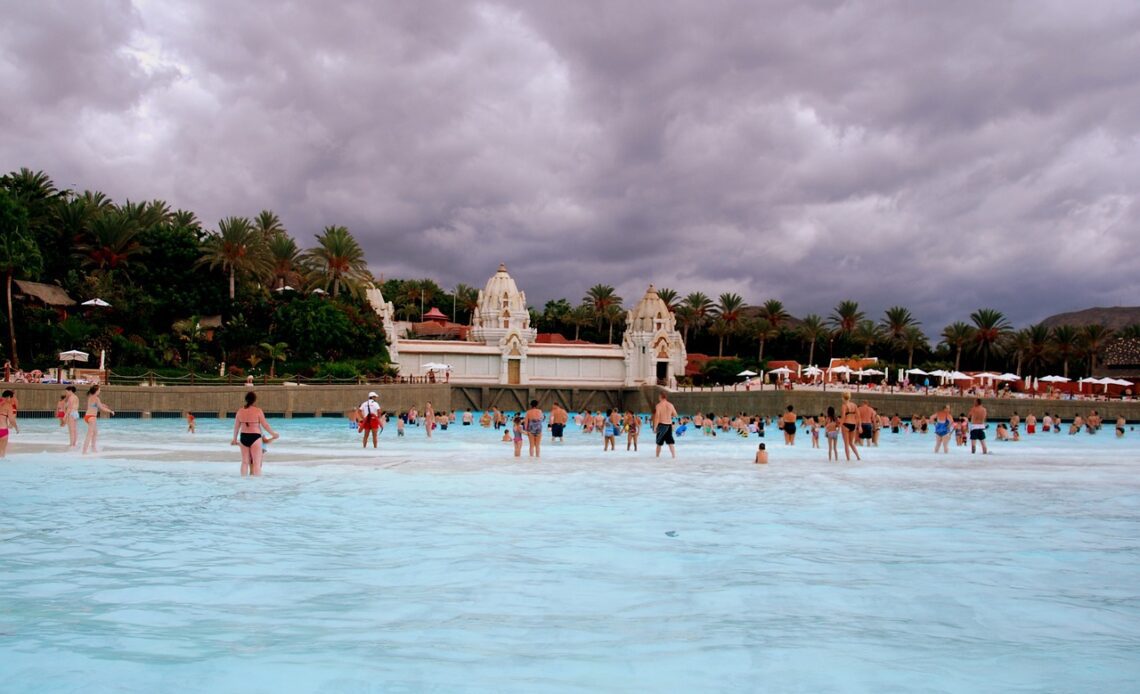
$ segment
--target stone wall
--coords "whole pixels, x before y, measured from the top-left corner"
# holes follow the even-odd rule
[[[386,411],[397,412],[431,402],[437,411],[471,408],[479,411],[495,406],[506,411],[522,409],[534,398],[547,410],[555,401],[574,412],[580,409],[601,410],[611,407],[647,412],[657,401],[659,387],[628,388],[597,388],[533,385],[521,386],[438,384],[353,385],[257,386],[258,403],[270,416],[315,416],[338,415],[358,406],[372,389],[378,392],[381,405]],[[243,386],[103,386],[100,392],[106,404],[126,416],[172,416],[189,410],[199,416],[229,416],[241,406],[247,389]],[[838,408],[842,391],[682,391],[668,395],[680,413],[709,412],[733,414],[740,412],[776,416],[790,403],[800,415],[823,413],[829,405]],[[1130,421],[1140,420],[1140,401],[1065,401],[1041,399],[984,399],[991,419],[1006,419],[1016,411],[1023,417],[1030,412],[1059,414],[1068,419],[1095,409],[1109,422],[1121,413]],[[907,417],[916,413],[930,414],[949,401],[955,415],[967,411],[973,398],[947,398],[897,394],[853,392],[855,401],[867,400],[882,413]],[[22,413],[52,414],[63,388],[53,385],[10,384],[18,396]],[[79,388],[82,407],[86,389]]]
[[[829,405],[840,410],[841,390],[837,389],[825,392],[812,390],[784,391],[777,390],[706,392],[699,391],[670,393],[670,399],[679,412],[685,414],[697,412],[724,414],[746,413],[773,416],[781,414],[790,403],[799,415],[824,413]],[[1079,412],[1083,417],[1094,409],[1108,422],[1122,414],[1130,421],[1140,420],[1140,401],[1077,401],[1042,399],[1006,399],[984,398],[983,403],[991,419],[1007,419],[1016,412],[1023,418],[1032,411],[1039,419],[1046,412],[1069,419]],[[932,414],[949,401],[954,416],[967,412],[974,402],[972,397],[937,397],[908,394],[873,393],[852,391],[852,397],[857,403],[866,400],[881,413],[889,415],[897,414],[905,419],[914,414]]]

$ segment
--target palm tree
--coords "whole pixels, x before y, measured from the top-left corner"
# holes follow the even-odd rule
[[[295,241],[290,237],[284,234],[277,234],[266,237],[265,245],[270,258],[272,281],[275,289],[281,289],[292,283],[299,283],[300,278],[306,270],[302,254]]]
[[[14,368],[19,368],[12,297],[13,280],[16,275],[29,278],[37,276],[42,268],[43,260],[40,250],[27,228],[27,216],[24,208],[15,197],[0,188],[0,270],[5,276],[7,318],[9,333],[9,356]]]
[[[902,336],[897,339],[897,343],[907,351],[908,358],[907,369],[913,368],[913,357],[916,350],[929,350],[929,343],[926,336],[917,325],[908,325],[903,331]]]
[[[460,282],[456,287],[453,296],[453,321],[470,323],[472,315],[477,307],[478,297],[478,289]],[[458,316],[465,316],[465,321],[458,321]]]
[[[750,323],[750,332],[756,336],[759,344],[758,361],[763,363],[764,357],[764,350],[766,342],[777,337],[781,334],[781,330],[776,326],[771,323],[770,319],[761,316]]]
[[[723,357],[724,338],[735,333],[739,330],[739,323],[742,316],[742,310],[744,306],[744,299],[739,295],[731,292],[721,293],[714,311],[717,321],[723,324],[718,329],[718,357]]]
[[[1044,364],[1048,355],[1050,330],[1042,324],[1038,323],[1015,333],[1015,339],[1011,339],[1010,346],[1017,356],[1017,375],[1022,375],[1022,367],[1034,375],[1038,372],[1040,366]]]
[[[336,299],[342,287],[354,295],[360,295],[372,276],[368,271],[362,248],[345,226],[328,226],[317,236],[318,246],[307,252],[305,257],[313,263],[313,272],[326,291],[331,287],[332,296]]]
[[[678,318],[683,320],[684,333],[683,337],[687,348],[689,331],[690,327],[696,332],[707,323],[712,315],[714,304],[708,296],[701,292],[692,292],[685,297],[678,311]]]
[[[759,311],[759,316],[764,319],[777,331],[777,335],[780,333],[790,317],[781,301],[774,299],[769,299],[764,302]]]
[[[918,326],[919,322],[915,319],[909,310],[901,306],[894,306],[885,310],[884,318],[879,322],[888,340],[892,341],[896,344],[900,342],[907,328],[913,326]]]
[[[962,321],[957,321],[945,327],[942,332],[942,343],[955,350],[955,360],[954,371],[960,370],[960,359],[963,348],[973,339],[974,328]]]
[[[1078,351],[1078,333],[1076,327],[1069,325],[1059,325],[1053,328],[1051,335],[1051,349],[1063,361],[1063,376],[1067,378],[1069,370],[1069,360]]]
[[[828,334],[828,330],[822,317],[817,314],[812,313],[804,317],[798,329],[798,334],[801,339],[809,344],[809,354],[808,365],[814,365],[814,351],[817,344],[822,338]]]
[[[718,358],[723,358],[723,350],[724,338],[732,332],[732,327],[723,319],[718,316],[711,321],[708,328],[710,334],[718,337]]]
[[[229,298],[233,302],[236,292],[236,279],[239,274],[246,274],[255,277],[266,277],[271,275],[273,268],[271,259],[263,239],[254,228],[249,219],[242,217],[228,217],[219,222],[217,233],[210,234],[203,243],[203,256],[199,259],[198,264],[207,266],[211,269],[222,269],[228,276]]]
[[[275,378],[275,366],[278,361],[284,362],[287,356],[287,351],[288,345],[284,342],[278,342],[275,344],[264,342],[259,345],[265,353],[266,357],[271,360],[271,364],[269,378]]]
[[[286,230],[277,214],[269,210],[263,210],[254,218],[253,223],[254,228],[258,231],[267,242],[275,237],[287,235]]]
[[[860,310],[857,302],[850,300],[843,300],[836,306],[828,320],[837,337],[850,337],[859,322],[865,318],[865,314]]]
[[[615,289],[610,285],[597,284],[590,288],[582,301],[591,306],[599,327],[604,318],[609,318],[609,332],[608,343],[612,343],[613,320],[614,314],[608,310],[612,305],[621,308],[622,298],[616,295]]]
[[[663,300],[670,311],[675,313],[679,300],[679,295],[677,291],[673,289],[664,287],[657,290],[658,297]]]
[[[193,369],[193,357],[197,354],[199,343],[204,336],[204,331],[201,325],[199,316],[195,315],[187,319],[176,321],[172,326],[173,331],[178,335],[179,339],[186,343],[186,362],[187,368]]]
[[[1140,339],[1140,324],[1134,323],[1126,326],[1117,331],[1116,337],[1122,339],[1133,340]]]
[[[851,338],[857,343],[863,346],[863,356],[870,356],[873,345],[881,339],[881,334],[878,327],[873,321],[866,319],[859,321],[856,325],[854,330],[851,334]]]
[[[580,331],[581,327],[589,325],[594,322],[593,309],[590,305],[584,303],[575,307],[568,312],[564,320],[575,328],[574,339],[576,342],[580,337]]]
[[[139,220],[149,218],[137,207],[132,208],[128,207],[109,209],[91,219],[88,228],[88,233],[75,248],[83,257],[83,264],[108,275],[121,271],[125,272],[129,269],[131,258],[145,250],[136,239],[142,228]]]
[[[1098,358],[1105,345],[1113,335],[1112,329],[1100,324],[1090,324],[1083,327],[1080,334],[1079,342],[1083,352],[1089,359],[1089,372],[1090,376],[1096,371]]]
[[[1011,325],[1000,311],[986,308],[975,311],[969,316],[974,324],[974,331],[972,337],[976,350],[983,355],[983,370],[988,369],[988,357],[990,353],[998,349],[1006,336],[1012,329]]]

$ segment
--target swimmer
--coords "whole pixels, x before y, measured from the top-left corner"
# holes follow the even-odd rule
[[[786,408],[786,412],[781,416],[781,425],[784,435],[784,442],[786,446],[794,446],[796,431],[796,423],[797,417],[794,411],[793,405],[789,404]]]
[[[13,405],[14,393],[12,390],[4,390],[0,402],[0,459],[6,457],[6,452],[10,436],[10,431],[13,427],[15,417],[15,413]]]
[[[75,448],[77,445],[77,424],[79,417],[79,399],[76,393],[76,386],[70,385],[65,388],[65,415],[64,420],[68,429],[69,441],[69,448]]]
[[[531,399],[530,406],[525,415],[525,429],[528,439],[529,446],[527,454],[531,457],[540,457],[541,440],[543,431],[544,414],[538,406],[538,400]]]
[[[976,453],[976,444],[980,442],[983,454],[988,454],[988,451],[985,440],[986,436],[985,433],[987,412],[980,398],[976,398],[974,406],[969,410],[969,436],[971,448],[971,454]]]
[[[951,413],[951,406],[947,403],[939,412],[934,415],[935,426],[934,429],[936,437],[935,454],[941,448],[944,453],[948,454],[948,446],[952,428],[953,420]]]
[[[824,427],[826,440],[828,445],[828,460],[831,461],[834,454],[834,460],[838,462],[838,438],[840,425],[833,406],[829,406],[827,410]]]
[[[557,403],[554,403],[551,408],[550,417],[550,425],[552,441],[563,442],[563,438],[564,430],[569,420],[569,416],[567,411]]]
[[[191,412],[187,411],[183,415],[187,421],[188,427],[187,432],[193,434],[195,433],[196,429],[195,417]]]
[[[235,415],[233,434],[231,445],[240,446],[242,460],[241,469],[241,476],[260,476],[262,468],[263,444],[281,438],[268,424],[263,411],[255,405],[257,398],[256,393],[251,390],[245,394],[245,404]],[[262,430],[270,435],[263,439]]]
[[[620,429],[620,425],[615,425],[613,418],[615,413],[613,409],[609,408],[606,413],[603,432],[603,451],[616,450],[616,437],[617,433]]]
[[[625,417],[625,426],[627,434],[627,451],[631,450],[638,451],[638,439],[641,423],[640,418],[635,415],[631,410],[627,410]]]
[[[675,445],[673,437],[673,421],[677,416],[676,408],[668,401],[666,392],[660,392],[659,401],[654,410],[653,417],[651,423],[656,434],[656,452],[655,457],[660,457],[662,446],[667,445],[671,454],[672,458],[676,459]]]
[[[768,464],[768,454],[765,443],[760,443],[758,449],[757,453],[755,455],[754,464]]]
[[[514,416],[513,425],[512,429],[513,433],[514,453],[514,457],[519,458],[521,455],[523,436],[523,421],[521,416]]]
[[[113,410],[102,403],[98,394],[100,385],[93,385],[88,391],[88,402],[86,412],[83,419],[87,425],[87,431],[82,451],[85,455],[90,448],[90,452],[97,452],[97,441],[98,431],[97,420],[100,412],[107,412],[111,417],[115,414]]]
[[[857,434],[861,429],[862,424],[860,410],[851,400],[851,392],[843,392],[840,412],[841,434],[843,438],[845,457],[849,462],[852,451],[855,455],[856,460],[861,460],[855,442]]]

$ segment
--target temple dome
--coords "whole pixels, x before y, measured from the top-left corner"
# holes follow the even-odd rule
[[[660,298],[655,288],[651,283],[645,294],[627,315],[627,329],[640,332],[656,332],[663,330],[671,332],[675,330],[675,317],[664,300]]]
[[[527,307],[525,293],[519,290],[514,280],[508,272],[505,264],[500,264],[496,273],[489,278],[483,290],[479,292],[475,311],[472,320],[474,340],[490,342],[504,338],[509,331],[516,331],[526,342],[533,342],[536,336],[535,331],[530,325],[530,315]]]

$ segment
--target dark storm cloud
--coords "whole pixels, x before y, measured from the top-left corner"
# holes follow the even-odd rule
[[[593,283],[613,283],[631,301],[651,282],[681,291],[738,292],[752,303],[779,297],[796,313],[828,313],[840,299],[856,299],[872,316],[898,302],[913,309],[930,333],[984,305],[1004,309],[1019,325],[1061,310],[1108,304],[1136,304],[1140,165],[1140,12],[1134,2],[1069,3],[751,2],[390,3],[162,2],[25,3],[5,0],[0,39],[0,75],[5,86],[0,151],[4,166],[45,169],[63,186],[98,187],[119,199],[161,197],[214,223],[223,216],[275,209],[304,245],[327,224],[345,224],[362,240],[374,273],[480,285],[505,260],[533,304],[563,295],[577,301]]]

